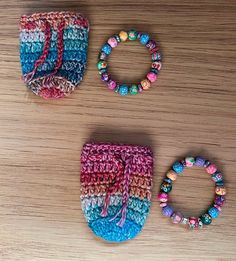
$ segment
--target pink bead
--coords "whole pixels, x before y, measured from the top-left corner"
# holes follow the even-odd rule
[[[214,174],[217,170],[217,169],[216,165],[212,164],[210,164],[206,169],[207,173],[212,174]]]
[[[178,224],[181,223],[182,219],[183,221],[183,215],[179,212],[174,212],[172,216],[171,217],[172,221],[174,224]]]
[[[152,81],[152,83],[156,81],[157,77],[157,76],[154,72],[150,72],[147,74],[147,78],[151,83]]]
[[[169,198],[168,194],[166,193],[159,193],[158,196],[158,200],[161,202],[167,202]]]
[[[117,85],[115,81],[114,80],[110,80],[107,84],[107,85],[110,90],[114,90],[115,89]]]
[[[115,37],[110,37],[112,38],[109,38],[107,42],[108,42],[109,45],[113,48],[117,46],[118,44],[118,43]]]

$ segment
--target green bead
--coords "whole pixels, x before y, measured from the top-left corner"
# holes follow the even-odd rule
[[[97,64],[98,71],[99,70],[107,68],[107,63],[104,61],[100,60]]]
[[[212,223],[212,219],[210,215],[206,213],[204,214],[200,217],[200,221],[201,220],[203,224],[208,225],[210,225]]]
[[[130,30],[128,33],[128,39],[131,40],[136,40],[137,38],[137,32],[134,30]]]
[[[132,95],[136,95],[138,92],[138,86],[134,84],[132,86],[131,84],[130,91],[131,96]]]
[[[161,191],[166,192],[164,193],[169,193],[172,189],[172,184],[171,184],[167,182],[163,182],[161,185]]]

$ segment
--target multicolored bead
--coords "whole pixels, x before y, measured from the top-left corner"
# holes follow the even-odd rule
[[[152,68],[158,70],[159,71],[161,69],[162,63],[158,61],[154,61],[156,62],[152,62]]]
[[[110,90],[114,90],[117,86],[117,85],[116,81],[112,80],[109,80],[107,84],[107,85]]]
[[[157,79],[157,75],[155,73],[151,72],[149,72],[146,77],[147,77],[148,80],[152,83],[156,81]]]
[[[204,167],[205,161],[205,159],[201,157],[196,157],[195,161],[194,165],[195,163],[195,166],[202,167]]]
[[[217,170],[217,168],[215,164],[211,164],[207,167],[206,168],[206,172],[209,174],[214,174]]]
[[[114,48],[118,45],[118,41],[117,41],[116,37],[112,36],[114,37],[110,37],[107,42],[108,42],[109,45],[113,48]]]
[[[212,217],[210,218],[216,219],[214,218],[218,218],[218,217],[220,213],[220,212],[217,208],[213,207],[212,207],[208,209],[208,214]]]
[[[146,45],[146,46],[150,51],[155,48],[157,47],[155,46],[157,46],[155,41],[151,40],[149,40],[147,44]]]
[[[202,222],[198,219],[200,218],[194,217],[189,217],[188,222],[190,230],[191,229],[203,228],[202,227]]]
[[[130,86],[130,90],[129,90],[131,95],[135,95],[138,94],[138,90],[139,90],[137,85],[133,84]]]
[[[210,215],[206,213],[204,214],[200,217],[200,219],[204,225],[210,225],[212,223],[212,219]]]
[[[103,52],[107,55],[109,55],[111,52],[112,51],[112,47],[107,43],[103,45],[101,51],[102,49],[102,53]]]
[[[120,84],[119,90],[119,94],[122,96],[124,96],[128,94],[129,90],[128,86],[125,84],[121,85]]]
[[[105,72],[106,73],[102,73],[101,76],[101,80],[106,82],[110,80],[110,75],[109,74]]]
[[[204,164],[205,169],[206,168],[211,164],[209,160],[206,160]]]
[[[97,67],[99,70],[107,68],[107,63],[106,62],[101,60],[101,62],[100,60],[97,64]]]
[[[218,182],[223,181],[223,176],[221,172],[217,171],[215,173],[211,175],[211,177],[214,182]]]
[[[171,217],[172,221],[174,224],[178,224],[181,223],[184,217],[183,216],[180,212],[174,212]]]
[[[186,157],[185,160],[186,167],[192,167],[194,165],[195,161],[194,157]]]
[[[128,35],[127,32],[123,31],[122,30],[119,34],[119,36],[122,42],[126,41],[128,39]]]
[[[144,33],[142,34],[141,35],[139,38],[141,44],[146,45],[148,42],[150,38],[150,36],[148,34]]]
[[[220,206],[224,206],[223,205],[225,202],[225,196],[221,195],[217,196],[216,196],[214,200],[214,203]]]
[[[218,195],[222,195],[223,197],[226,193],[226,188],[221,186],[216,186],[215,189],[215,193]]]
[[[137,32],[136,31],[132,29],[132,31],[131,29],[128,33],[128,39],[131,40],[136,40],[137,38]]]
[[[171,217],[174,211],[172,207],[168,205],[162,208],[162,214],[167,217]]]
[[[141,85],[143,89],[144,90],[148,90],[150,87],[150,81],[147,79],[145,79],[141,81]]]
[[[171,184],[167,182],[163,182],[161,185],[161,191],[166,192],[164,193],[169,193],[172,189],[172,185]]]
[[[99,60],[105,60],[107,57],[106,53],[102,52],[100,52],[99,56]]]
[[[156,52],[152,53],[152,60],[155,61],[160,61],[162,59],[161,54],[160,52]]]
[[[161,193],[158,194],[158,200],[161,202],[167,202],[169,198],[169,195],[166,193],[161,192]]]
[[[173,170],[178,174],[182,173],[184,169],[184,168],[183,164],[179,162],[175,162],[172,167]]]
[[[176,172],[175,172],[172,170],[168,171],[168,173],[166,175],[167,177],[173,181],[175,181],[177,179],[177,175]]]

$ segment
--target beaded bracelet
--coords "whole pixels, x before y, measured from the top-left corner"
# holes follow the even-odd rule
[[[101,76],[101,80],[106,83],[106,84],[110,90],[113,90],[123,96],[127,95],[129,93],[132,95],[134,95],[150,88],[151,83],[155,82],[158,76],[158,74],[161,68],[161,55],[159,51],[159,47],[155,41],[151,40],[149,34],[145,33],[141,33],[134,30],[127,31],[129,32],[121,31],[120,33],[109,38],[107,42],[102,46],[99,56],[98,60],[97,67]],[[138,39],[142,45],[145,45],[148,49],[151,55],[152,59],[151,71],[147,73],[146,78],[141,81],[140,83],[136,84],[126,85],[128,84],[120,84],[113,80],[108,72],[107,58],[115,47],[121,42],[125,42],[127,39],[133,41]]]
[[[190,229],[194,229],[201,228],[205,225],[211,224],[212,220],[218,217],[221,211],[221,207],[225,201],[226,188],[224,186],[224,182],[222,172],[218,171],[216,165],[213,164],[201,157],[195,157],[197,158],[190,157],[186,157],[184,160],[175,162],[172,167],[172,169],[168,172],[161,185],[161,191],[158,196],[158,200],[160,201],[160,206],[162,209],[162,213],[163,215],[171,218],[174,224],[189,224]],[[169,193],[172,189],[172,184],[176,179],[179,174],[182,173],[185,167],[193,167],[191,166],[205,167],[207,173],[210,174],[212,179],[215,183],[215,191],[216,195],[213,204],[208,209],[206,213],[202,214],[199,218],[195,217],[191,217],[187,218],[183,216],[180,212],[175,212],[172,207],[168,203],[169,197]]]

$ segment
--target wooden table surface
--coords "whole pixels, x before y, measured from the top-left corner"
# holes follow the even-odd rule
[[[137,0],[103,1],[97,0],[69,1],[45,0],[35,1],[1,0],[0,5],[0,162],[0,261],[24,261],[49,260],[62,261],[124,260],[135,261],[178,260],[217,260],[228,261],[236,260],[236,156],[236,88],[236,2],[232,0],[199,1],[183,0],[155,0],[143,1]],[[108,244],[95,237],[86,224],[80,205],[80,156],[82,145],[89,140],[142,144],[151,146],[155,155],[155,167],[152,205],[150,214],[141,234],[134,240],[121,244]],[[21,79],[21,70],[19,61],[18,24],[21,14],[53,10],[69,10],[80,11],[89,18],[91,25],[88,59],[88,67],[83,81],[75,92],[66,99],[55,101],[46,101],[34,95],[26,89]],[[215,220],[212,225],[200,231],[191,231],[179,226],[172,225],[168,219],[162,216],[156,197],[161,180],[168,169],[175,160],[190,154],[195,155],[200,154],[215,162],[224,173],[228,191],[227,202],[219,219]],[[99,48],[108,37],[122,29],[127,30],[131,28],[149,32],[153,38],[160,40],[163,56],[163,67],[158,82],[154,84],[151,90],[135,97],[121,97],[107,90],[99,78],[96,68],[96,61]],[[187,215],[198,215],[211,203],[213,196],[213,183],[203,171],[194,169],[186,171],[182,177],[177,180],[171,194],[173,205]],[[140,80],[149,67],[150,59],[145,49],[136,42],[120,45],[110,56],[111,73],[119,80],[128,82]]]

